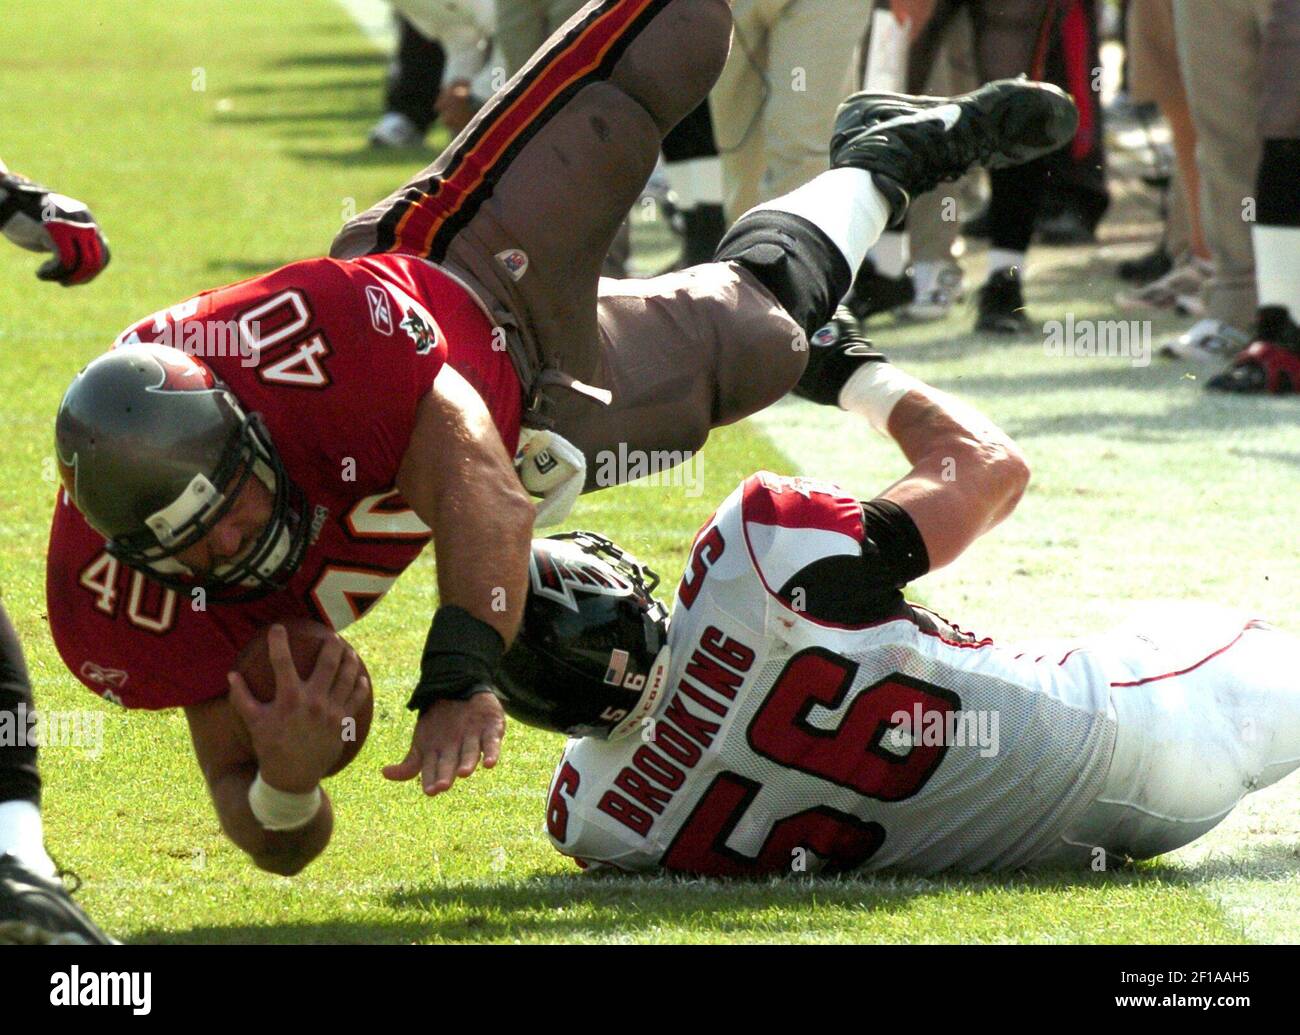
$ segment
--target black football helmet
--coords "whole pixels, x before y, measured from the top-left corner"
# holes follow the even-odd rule
[[[187,592],[201,586],[213,602],[255,599],[282,587],[300,563],[310,534],[304,494],[291,482],[264,425],[255,414],[248,414],[202,360],[181,350],[155,344],[123,344],[88,364],[77,376],[63,397],[56,420],[56,452],[63,486],[87,522],[106,539],[109,553],[161,583]],[[257,540],[237,558],[199,579],[176,556],[205,536],[229,510],[250,478],[261,480],[273,498],[271,518]]]
[[[497,684],[505,712],[525,723],[571,736],[616,739],[634,731],[639,721],[656,708],[665,692],[669,662],[666,607],[652,596],[659,577],[607,539],[592,532],[579,531],[533,540],[529,572],[530,582],[521,631],[502,661]]]

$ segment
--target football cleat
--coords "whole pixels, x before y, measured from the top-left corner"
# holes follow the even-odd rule
[[[961,267],[954,262],[917,262],[914,274],[915,300],[903,308],[900,314],[904,319],[915,322],[930,322],[945,318],[957,303],[964,299],[963,283],[964,279]]]
[[[905,273],[898,277],[890,277],[879,272],[872,260],[867,260],[860,269],[845,299],[844,303],[859,320],[866,320],[875,315],[897,309],[909,303],[916,297],[912,278]]]
[[[872,172],[877,185],[890,203],[895,226],[903,219],[911,197],[935,188],[940,182],[956,180],[975,164],[994,169],[1019,165],[1064,146],[1074,137],[1079,117],[1073,100],[1056,86],[1024,79],[994,81],[973,92],[950,99],[865,91],[848,97],[838,108],[830,148],[831,168],[857,167]]]
[[[1172,270],[1175,264],[1174,257],[1170,255],[1163,241],[1151,251],[1138,257],[1119,263],[1116,272],[1120,280],[1140,286],[1147,284],[1164,276]]]
[[[0,855],[0,944],[117,944],[93,923],[58,880],[48,880],[31,872],[12,855]]]
[[[1031,322],[1025,310],[1020,275],[1016,270],[1009,268],[995,271],[977,293],[977,312],[976,332],[1004,335],[1027,334],[1032,328]]]
[[[371,147],[397,149],[418,147],[424,143],[424,134],[410,118],[402,113],[390,111],[384,114],[372,129],[368,137],[368,142]]]
[[[1167,274],[1143,286],[1120,291],[1115,297],[1117,307],[1128,312],[1151,311],[1166,311],[1195,316],[1203,315],[1205,309],[1199,294],[1213,272],[1213,266],[1209,261],[1190,256],[1181,261]]]
[[[1204,318],[1197,321],[1190,329],[1179,336],[1162,344],[1158,351],[1161,356],[1169,358],[1191,360],[1204,363],[1223,362],[1250,344],[1250,337],[1240,330],[1218,319]]]
[[[1300,329],[1283,307],[1264,307],[1260,310],[1258,338],[1236,356],[1228,369],[1206,382],[1209,390],[1247,394],[1267,393],[1274,394],[1300,393]]]

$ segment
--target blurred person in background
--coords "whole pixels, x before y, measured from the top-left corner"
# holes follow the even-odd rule
[[[854,53],[866,29],[871,6],[863,0],[735,0],[732,10],[734,25],[730,52],[721,76],[708,97],[721,161],[726,221],[731,224],[757,205],[794,190],[828,168],[824,128],[833,121],[838,103],[856,86],[852,73]]]
[[[1246,393],[1269,392],[1283,394],[1300,392],[1300,80],[1300,0],[1274,0],[1262,43],[1262,68],[1268,71],[1261,90],[1261,128],[1263,142],[1256,180],[1256,220],[1250,227],[1254,253],[1258,308],[1255,320],[1255,340],[1235,357],[1228,369],[1207,383],[1210,389]]]
[[[1117,306],[1128,311],[1167,311],[1200,317],[1205,311],[1200,295],[1214,268],[1200,216],[1200,179],[1196,159],[1196,135],[1180,65],[1174,25],[1173,0],[1130,0],[1127,24],[1127,39],[1130,99],[1136,103],[1153,102],[1169,126],[1177,167],[1169,192],[1167,229],[1159,251],[1167,251],[1171,263],[1165,273],[1116,296]]]
[[[514,75],[558,28],[584,6],[586,0],[494,0],[497,39],[507,76]]]
[[[891,0],[888,5],[899,22],[909,27],[912,40],[908,63],[907,92],[917,93],[925,87],[951,25],[963,9],[969,13],[977,78],[982,82],[1025,74],[1041,79],[1045,66],[1048,43],[1056,37],[1060,23],[1071,4],[1047,0]],[[986,280],[977,293],[977,332],[1007,335],[1026,333],[1034,327],[1025,311],[1022,286],[1026,265],[1026,255],[1043,202],[1048,168],[1045,158],[1013,170],[999,170],[990,174],[991,195],[988,211],[990,242]]]
[[[1273,0],[1173,0],[1174,24],[1180,67],[1195,133],[1195,164],[1200,177],[1199,204],[1205,241],[1214,264],[1202,291],[1204,314],[1185,333],[1161,346],[1162,355],[1220,364],[1250,344],[1257,305],[1251,226],[1255,217],[1253,198],[1263,145],[1261,116],[1271,107],[1289,108],[1285,94],[1296,89],[1296,67],[1263,63],[1263,40],[1273,7]],[[1281,47],[1279,57],[1291,48]]]
[[[463,129],[489,94],[505,82],[503,69],[492,79],[492,42],[495,25],[494,0],[392,0],[398,32],[398,46],[388,72],[384,114],[370,133],[370,144],[377,147],[418,147],[436,122],[441,121],[453,135]]]

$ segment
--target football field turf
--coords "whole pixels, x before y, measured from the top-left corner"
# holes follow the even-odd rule
[[[44,0],[0,25],[0,155],[14,168],[88,202],[111,240],[114,262],[93,285],[68,291],[34,281],[35,257],[8,247],[0,252],[0,588],[28,649],[38,705],[49,712],[88,709],[103,717],[102,748],[50,747],[42,753],[50,850],[85,881],[79,898],[104,928],[126,941],[1195,942],[1300,940],[1300,783],[1294,778],[1250,800],[1204,843],[1157,862],[1103,874],[965,879],[850,878],[741,883],[585,877],[552,850],[542,830],[544,793],[561,738],[512,724],[499,765],[434,800],[381,779],[379,767],[404,755],[412,726],[404,703],[435,602],[431,556],[420,561],[366,620],[346,633],[368,662],[376,687],[376,722],[358,762],[328,784],[338,819],[325,855],[293,880],[260,873],[222,836],[195,766],[182,713],[126,713],[94,698],[62,668],[44,624],[44,549],[55,490],[51,432],[56,403],[72,374],[127,324],[200,290],[324,252],[343,220],[385,194],[430,158],[426,151],[372,153],[363,138],[379,109],[384,59],[335,0],[290,3]],[[924,580],[924,600],[963,626],[1000,639],[1069,636],[1104,630],[1138,601],[1178,598],[1244,606],[1294,631],[1300,628],[1296,527],[1300,429],[1296,402],[1211,398],[1188,365],[1047,355],[1040,337],[1009,344],[969,335],[970,311],[936,325],[876,329],[876,341],[907,370],[976,402],[1025,446],[1035,479],[1017,514],[952,568]],[[688,486],[629,486],[581,500],[570,523],[604,531],[675,581],[694,531],[743,475],[760,468],[836,477],[867,495],[904,471],[896,451],[852,418],[793,402],[711,438]],[[1109,319],[1114,257],[1144,248],[1131,220],[1105,227],[1106,250],[1045,250],[1028,296],[1037,318]],[[1140,202],[1121,199],[1122,210],[1142,218]]]

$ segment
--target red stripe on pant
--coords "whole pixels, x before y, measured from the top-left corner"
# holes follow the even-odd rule
[[[558,95],[599,67],[607,54],[634,25],[643,12],[663,0],[611,0],[606,9],[577,36],[530,70],[525,68],[526,78],[514,87],[524,86],[523,92],[493,116],[487,129],[481,128],[474,143],[463,153],[454,157],[448,168],[423,199],[410,205],[397,224],[394,244],[387,250],[428,255],[440,226],[483,186],[506,151],[529,125]]]

